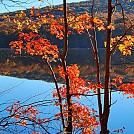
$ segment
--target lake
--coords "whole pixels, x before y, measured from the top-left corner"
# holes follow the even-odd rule
[[[13,52],[7,49],[1,49],[0,52],[0,103],[0,110],[1,110],[0,114],[1,118],[9,115],[4,109],[9,106],[13,103],[19,100],[23,107],[24,106],[32,103],[32,106],[35,106],[42,113],[38,116],[42,117],[54,119],[54,115],[59,111],[58,107],[54,106],[56,100],[52,97],[52,93],[55,87],[52,79],[51,74],[46,65],[40,58],[36,57],[31,57],[25,54],[16,56]],[[113,104],[110,109],[110,114],[108,128],[111,133],[116,133],[117,129],[118,130],[122,129],[124,134],[130,134],[134,133],[133,125],[134,117],[133,115],[134,111],[134,98],[129,99],[126,97],[130,95],[123,95],[123,93],[117,91],[112,93],[112,102]],[[95,77],[96,75],[92,53],[90,49],[70,49],[68,53],[67,60],[67,65],[74,64],[78,64],[80,71],[80,76],[86,80],[95,81]],[[110,71],[111,77],[120,75],[124,77],[124,82],[132,82],[132,79],[134,79],[134,55],[130,56],[123,56],[117,51],[114,55],[111,60],[111,66]],[[17,123],[16,125],[12,125],[7,128],[5,128],[0,125],[0,133],[5,134],[13,133],[15,134],[19,133],[25,134],[29,133],[33,128],[28,128],[26,131],[23,127],[19,127],[19,131],[17,128]],[[82,97],[81,102],[86,105],[87,105],[91,108],[93,108],[97,111],[98,110],[97,101],[97,96],[93,96],[91,97]],[[54,120],[45,126],[49,131],[50,133],[55,134],[60,130],[60,122]],[[104,74],[105,68],[104,64],[105,56],[105,49],[99,49],[100,60],[101,80],[103,83],[104,79]],[[53,68],[56,68],[60,62],[56,63],[52,63]],[[63,85],[63,81],[59,79],[59,85]],[[36,131],[42,131],[38,128],[35,128]],[[99,129],[95,131],[99,134]]]

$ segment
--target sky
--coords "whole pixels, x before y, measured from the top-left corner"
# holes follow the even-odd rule
[[[2,0],[3,3],[2,4],[0,0],[0,13],[9,12],[10,10],[10,12],[18,10],[24,10],[28,8],[31,8],[32,6],[37,7],[44,7],[49,5],[53,5],[62,4],[63,0],[27,0],[27,4],[25,4],[26,0],[13,0],[16,1],[21,1],[16,4],[10,1],[13,1],[11,0]],[[67,3],[75,2],[86,1],[88,0],[67,0]]]

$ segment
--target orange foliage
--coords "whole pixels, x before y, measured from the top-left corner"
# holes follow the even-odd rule
[[[23,50],[31,55],[35,55],[40,56],[45,59],[48,59],[49,61],[53,61],[57,58],[59,54],[58,49],[56,45],[52,45],[47,39],[42,38],[37,34],[31,32],[27,33],[20,32],[18,41],[12,41],[10,44],[11,49],[15,49],[17,54],[21,54]],[[21,18],[21,21],[14,19],[14,23],[17,24],[17,29],[21,31],[23,30],[25,26],[26,26],[34,32],[38,32],[38,27],[45,24],[49,25],[51,34],[54,35],[61,40],[64,38],[64,18],[60,17],[55,20],[55,16],[52,14],[42,15],[41,17],[40,13],[35,13],[34,6],[30,11],[31,17],[37,17],[38,21],[33,23],[32,19],[27,18],[25,21],[26,14],[22,12],[15,17]],[[70,93],[71,96],[80,99],[81,95],[87,95],[92,90],[96,91],[97,88],[103,88],[103,84],[94,84],[90,82],[87,82],[83,79],[79,77],[80,73],[78,66],[75,64],[66,67],[66,71],[65,73],[63,67],[59,66],[58,71],[59,76],[64,80],[66,80],[65,77],[67,75],[69,79]],[[72,124],[75,130],[81,129],[82,134],[89,134],[93,133],[95,128],[97,127],[99,123],[96,119],[96,116],[90,114],[95,111],[90,109],[86,106],[84,106],[79,103],[75,103],[70,100],[72,104]],[[95,29],[102,30],[110,29],[114,30],[113,24],[111,24],[105,28],[102,20],[96,17],[92,18],[88,13],[82,14],[77,16],[71,13],[69,13],[67,17],[68,25],[68,35],[72,33],[75,29],[79,35],[87,30],[91,30]],[[6,109],[16,120],[20,120],[19,125],[26,126],[27,122],[25,119],[21,120],[20,119],[21,116],[28,117],[30,121],[35,121],[39,123],[39,124],[46,123],[47,119],[41,119],[36,116],[40,112],[31,106],[25,108],[21,107],[19,103],[14,103],[12,107]],[[125,55],[130,55],[134,40],[133,41],[133,36],[127,36],[122,39],[118,36],[111,39],[111,51],[115,46],[116,42],[122,43],[118,45],[118,49]],[[124,79],[120,76],[112,80],[111,84],[121,90],[125,90],[125,94],[132,94],[131,98],[134,97],[133,91],[134,87],[134,84],[122,84],[122,79]],[[58,88],[60,93],[62,101],[63,117],[64,115],[65,120],[68,119],[68,107],[66,102],[67,94],[66,84]],[[58,93],[53,91],[53,97],[58,98]],[[61,119],[61,113],[56,114],[56,119]],[[55,102],[55,106],[59,106],[59,102]],[[33,132],[33,134],[39,134],[39,132]],[[106,42],[105,45],[106,47]]]
[[[122,43],[118,45],[118,49],[120,50],[123,55],[131,55],[132,50],[134,46],[134,35],[128,35],[130,36],[126,36],[122,39]]]
[[[116,38],[111,38],[111,40],[110,44],[111,42],[110,47],[112,51],[114,47],[117,46],[118,46],[118,48],[123,55],[131,55],[134,44],[134,35],[127,35],[123,38],[120,36],[114,37]],[[106,47],[106,42],[104,42],[104,46]],[[117,41],[118,43],[116,46]]]
[[[33,6],[30,10],[30,15],[33,16],[34,16],[34,12],[35,8]]]
[[[75,63],[74,65],[68,66],[67,67],[67,74],[64,72],[63,68],[59,66],[58,71],[60,77],[64,79],[65,79],[65,75],[69,75],[68,76],[70,81],[70,94],[74,97],[78,97],[76,98],[80,99],[81,95],[87,94],[93,89],[99,88],[101,87],[102,89],[102,85],[100,84],[96,84],[88,83],[81,78],[79,77],[80,73],[79,69],[78,71],[78,67]],[[95,131],[93,130],[98,126],[99,122],[97,121],[95,116],[91,115],[91,114],[94,110],[93,111],[91,110],[86,106],[84,106],[79,103],[72,103],[72,120],[73,120],[72,124],[75,130],[80,129],[82,130],[82,134],[89,134]],[[65,85],[64,85],[59,88],[60,94],[62,99],[66,99],[67,93],[66,95],[66,90],[67,90]],[[68,108],[67,103],[63,104],[62,105],[64,118],[67,118],[68,116]],[[61,115],[61,113],[57,113],[59,114],[56,114],[56,119],[60,119]],[[58,97],[58,96],[57,92],[53,92],[53,97]],[[54,103],[56,104],[54,105],[59,106],[59,103],[57,102]]]
[[[31,33],[33,32],[27,33],[21,33],[23,32],[19,33],[19,39],[17,41],[13,41],[9,44],[11,48],[11,49],[15,49],[16,50],[16,54],[20,53],[21,55],[22,51],[23,50],[24,50],[31,55],[37,55],[42,57],[43,58],[49,59],[51,61],[56,60],[54,59],[58,58],[58,49],[56,45],[52,45],[47,39],[42,38],[37,34]]]
[[[32,132],[32,134],[40,134],[40,132]]]
[[[123,92],[123,94],[124,94],[131,95],[126,98],[134,98],[134,81],[131,82],[133,83],[123,83],[123,77],[122,76],[118,76],[114,78],[113,77],[111,84],[110,82],[111,86],[117,87],[116,88],[121,92]]]
[[[103,88],[102,84],[94,84],[90,82],[87,82],[83,79],[79,77],[80,73],[80,72],[77,65],[75,64],[74,64],[70,66],[67,66],[67,74],[69,78],[70,82],[70,94],[71,94],[80,99],[82,93],[83,94],[87,94],[92,90],[94,89],[95,90],[98,88]],[[62,98],[66,98],[66,86],[64,85],[60,87],[59,90]],[[61,66],[59,66],[58,71],[59,76],[65,80],[65,74],[66,74]],[[57,92],[54,92],[53,95],[53,97],[58,97]]]
[[[132,95],[127,97],[128,98],[134,98],[134,82],[132,83],[125,83],[119,86],[118,89],[120,90],[125,94]]]
[[[37,118],[37,116],[39,113],[39,111],[34,108],[34,107],[30,105],[25,107],[22,107],[19,102],[20,101],[13,103],[13,105],[9,108],[10,107],[6,108],[6,111],[10,113],[12,119],[13,117],[16,121],[17,119],[18,125],[25,126],[27,126],[28,122],[29,121],[34,122],[38,122],[38,124],[41,124],[46,123],[47,119],[46,118],[40,119],[42,118]]]
[[[113,86],[117,87],[117,85],[121,85],[123,81],[122,82],[123,78],[122,76],[118,76],[114,78],[113,78],[111,83],[109,83]]]
[[[93,18],[87,13],[79,15],[77,15],[77,16],[72,13],[69,13],[67,17],[68,25],[68,30],[69,28],[68,35],[72,33],[70,30],[72,30],[73,32],[73,30],[77,31],[78,34],[80,34],[84,32],[88,29],[92,30],[94,28],[93,26],[93,22],[95,26],[99,31],[101,30],[105,30],[104,25],[104,23],[98,18],[97,17]],[[64,19],[63,17],[59,17],[59,18],[55,20],[53,14],[51,16],[49,13],[50,21],[49,19],[50,30],[51,34],[55,34],[57,38],[62,39],[63,39],[64,35]]]
[[[86,14],[83,14],[76,16],[73,14],[71,14],[68,18],[68,26],[73,29],[75,30],[80,34],[84,32],[86,32],[84,31],[88,29],[92,30],[94,28],[93,26],[93,22],[95,26],[95,27],[99,29],[97,30],[105,30],[104,25],[102,21],[103,20],[101,20],[98,18],[97,17],[93,18],[91,16],[90,17],[88,13],[84,13]]]
[[[57,38],[60,38],[58,39],[62,40],[64,36],[63,30],[64,32],[64,27],[57,22],[59,21],[53,21],[50,26],[50,30],[52,35],[54,35],[55,34]]]
[[[95,134],[95,128],[98,128],[96,127],[100,124],[99,123],[96,119],[96,116],[91,114],[92,113],[96,114],[94,112],[96,111],[92,109],[92,110],[90,109],[86,106],[84,106],[79,103],[72,103],[72,122],[73,120],[72,124],[75,130],[81,129],[81,133],[84,134],[92,134],[94,131],[94,134]],[[68,112],[66,108],[67,107],[66,104],[63,107],[64,111],[63,112],[64,117],[67,118],[68,116]],[[56,119],[59,120],[61,116],[61,113],[57,113],[59,114],[56,114]]]

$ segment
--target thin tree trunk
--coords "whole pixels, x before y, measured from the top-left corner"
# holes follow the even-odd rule
[[[50,64],[47,60],[47,58],[45,61],[48,67],[51,72],[55,85],[58,95],[59,102],[60,106],[61,120],[62,120],[63,129],[65,129],[65,126],[63,114],[62,104],[62,100],[58,86],[58,83],[54,72]]]
[[[94,45],[95,51],[94,55],[95,61],[96,66],[97,78],[96,77],[97,84],[100,84],[100,73],[99,62],[98,49],[97,50],[98,46],[97,48],[96,34],[95,29],[93,30],[94,36],[93,34],[94,40]],[[101,99],[100,88],[97,89],[98,97],[98,101],[99,113],[99,117],[101,123],[102,113],[102,106]]]
[[[91,46],[94,48],[92,48],[94,56],[95,63],[96,67],[96,71],[97,75],[96,80],[97,84],[100,84],[100,70],[99,63],[98,48],[97,39],[96,35],[96,31],[95,26],[93,21],[92,23],[93,31],[93,35],[94,45]],[[102,113],[102,106],[101,97],[100,88],[97,89],[98,96],[97,94],[98,101],[99,115],[99,119],[101,123]],[[94,14],[92,13],[94,13],[93,8],[94,10],[94,0],[92,0],[92,6],[91,10],[92,20],[94,18]]]
[[[65,73],[66,73],[65,75],[66,87],[66,91],[67,89],[66,93],[67,97],[66,95],[68,108],[67,110],[68,110],[67,126],[65,131],[69,134],[72,134],[72,105],[71,101],[70,88],[70,84],[69,79],[67,73],[65,72],[67,72],[66,65],[66,59],[68,48],[68,42],[67,29],[68,25],[67,24],[67,9],[66,0],[63,0],[64,16],[64,26],[65,30],[64,35],[64,47],[63,52],[61,56],[62,65]]]
[[[107,29],[107,38],[106,53],[106,61],[105,66],[106,64],[105,69],[105,81],[104,96],[104,109],[101,125],[101,134],[108,134],[109,132],[107,126],[108,128],[108,121],[110,109],[109,104],[109,85],[110,73],[109,75],[110,71],[110,47],[111,33],[111,29]],[[111,21],[112,13],[112,0],[108,0],[108,17],[107,26],[110,25]]]

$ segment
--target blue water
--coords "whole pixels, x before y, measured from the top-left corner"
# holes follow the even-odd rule
[[[23,104],[27,104],[33,102],[43,100],[43,99],[52,101],[48,104],[49,106],[42,107],[38,106],[37,107],[38,110],[45,110],[46,113],[50,113],[48,114],[43,114],[39,116],[48,116],[46,117],[53,116],[58,111],[57,107],[54,106],[52,95],[52,93],[54,90],[54,84],[52,83],[47,82],[39,80],[32,80],[22,79],[4,76],[0,76],[0,92],[1,94],[0,99],[1,103],[8,102],[8,104],[2,105],[0,105],[0,109],[2,110],[3,109],[7,106],[13,102],[20,100],[20,102],[23,102]],[[134,118],[133,114],[134,112],[134,99],[127,99],[127,96],[117,92],[113,92],[112,95],[112,102],[114,103],[111,107],[109,121],[109,130],[112,131],[116,130],[117,129],[122,129],[123,127],[126,129],[123,129],[124,133],[125,134],[133,134],[134,132],[133,124]],[[94,97],[83,97],[82,99],[82,103],[89,106],[91,108],[95,108],[93,109],[97,110],[97,98],[96,96]],[[56,129],[55,131],[51,129],[50,128],[50,133],[54,134],[56,133]],[[0,133],[3,134],[7,134],[9,133],[1,132]],[[113,102],[118,101],[115,103]],[[58,126],[56,127],[59,127],[59,123]]]
[[[10,106],[15,102],[20,101],[21,106],[28,105],[32,103],[32,106],[36,106],[36,109],[40,111],[41,112],[38,117],[41,118],[50,118],[54,117],[55,114],[59,112],[58,108],[55,106],[54,105],[54,100],[52,97],[52,93],[54,90],[54,84],[39,80],[32,80],[22,79],[10,77],[4,76],[0,76],[0,91],[1,95],[0,97],[0,101],[2,105],[0,105],[0,109],[3,110],[8,106]],[[2,117],[4,117],[8,115],[8,113],[4,111],[5,112],[1,112],[0,115]],[[1,133],[1,127],[0,129],[0,133],[5,134],[9,134],[9,132],[7,132],[7,133],[3,131]],[[23,128],[19,126],[19,130],[23,130]],[[51,133],[52,133],[56,132],[54,131],[51,129],[50,128]],[[26,134],[29,132],[23,132],[23,134],[26,133]],[[42,104],[45,104],[43,107]],[[57,123],[55,126],[57,127]],[[41,101],[44,100],[44,102]],[[37,102],[35,103],[32,102]]]

